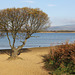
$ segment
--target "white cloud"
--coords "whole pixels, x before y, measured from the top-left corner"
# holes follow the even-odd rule
[[[30,3],[34,3],[34,1],[23,1],[21,2]]]
[[[57,6],[53,4],[49,4],[47,5],[51,7],[55,6]]]

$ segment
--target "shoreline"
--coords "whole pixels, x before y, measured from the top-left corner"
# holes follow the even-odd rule
[[[75,33],[75,31],[49,31],[47,32],[36,32],[39,33]]]
[[[39,48],[48,48],[46,47],[25,47],[21,49],[33,49],[36,48],[34,49]],[[7,48],[0,48],[0,50],[11,50],[11,48],[9,47]],[[47,46],[50,47],[52,46]]]
[[[20,50],[20,54],[23,53],[31,51],[36,51],[36,50],[40,51],[44,49],[45,50],[46,49],[50,49],[52,47],[48,46],[50,47],[39,47],[27,48],[23,48]],[[11,49],[0,49],[0,54],[5,54],[10,55],[10,53]]]
[[[75,33],[75,31],[37,31],[39,32],[35,32],[38,33]],[[0,31],[0,32],[4,32],[5,31]],[[10,33],[10,32],[9,31],[9,33]],[[21,32],[20,31],[20,33],[21,33]]]

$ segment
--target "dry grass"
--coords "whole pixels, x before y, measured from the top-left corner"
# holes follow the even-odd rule
[[[75,43],[70,44],[69,45],[67,41],[66,44],[58,45],[60,46],[51,47],[50,50],[49,54],[48,54],[44,56],[45,68],[50,71],[52,71],[52,73],[56,73],[56,75],[61,75],[63,73],[69,73],[69,75],[71,74],[75,74]]]

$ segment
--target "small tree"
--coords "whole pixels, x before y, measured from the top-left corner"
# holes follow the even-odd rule
[[[7,37],[9,41],[9,45],[10,45],[12,52],[11,50],[10,56],[13,57],[17,57],[19,50],[23,48],[28,38],[30,38],[32,34],[37,32],[37,31],[48,27],[49,23],[49,19],[48,15],[39,9],[37,7],[36,9],[24,7],[25,8],[9,8],[11,9],[7,8],[9,9],[0,10],[0,25],[2,29],[5,33],[5,34]],[[20,41],[22,44],[21,45],[16,47],[15,45],[16,39],[22,39]],[[11,43],[11,39],[10,38],[12,35],[13,43]]]

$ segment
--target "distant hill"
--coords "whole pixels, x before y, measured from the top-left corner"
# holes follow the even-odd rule
[[[65,30],[71,31],[75,31],[75,25],[66,25],[62,26],[53,26],[47,29],[50,31],[54,31]]]

